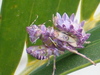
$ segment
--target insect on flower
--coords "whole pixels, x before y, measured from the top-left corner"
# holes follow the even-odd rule
[[[47,27],[43,24],[39,25],[38,26],[34,24],[30,26],[27,27],[27,31],[29,35],[30,39],[31,42],[34,43],[39,39],[41,39],[43,43],[43,45],[37,46],[31,46],[25,50],[27,50],[27,54],[28,53],[34,57],[40,60],[49,59],[52,54],[54,57],[54,62],[53,71],[52,75],[54,75],[56,67],[56,63],[55,65],[56,60],[56,56],[58,56],[63,53],[67,50],[71,52],[79,55],[88,60],[95,65],[95,63],[90,59],[84,55],[80,53],[75,49],[78,48],[84,48],[83,44],[88,42],[86,41],[89,37],[90,35],[89,33],[85,33],[84,28],[83,30],[84,21],[80,23],[76,22],[78,21],[73,18],[75,17],[73,13],[69,18],[68,16],[65,12],[62,16],[58,13],[57,12],[56,16],[53,17],[53,21],[54,25],[57,29],[55,29],[52,27]]]

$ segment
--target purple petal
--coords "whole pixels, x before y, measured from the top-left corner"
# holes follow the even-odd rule
[[[63,20],[62,19],[58,19],[57,22],[58,25],[62,25],[63,24]]]
[[[69,19],[68,15],[65,13],[62,15],[62,19],[65,20]]]
[[[56,15],[58,19],[61,19],[61,16],[57,11]]]
[[[83,29],[78,29],[78,32],[81,33]]]
[[[74,21],[74,16],[75,18],[74,13],[70,16],[70,20],[73,21]]]
[[[72,25],[70,25],[70,30],[74,29],[74,26]]]
[[[91,34],[89,33],[87,33],[84,37],[85,40],[87,40]]]
[[[44,25],[42,25],[40,26],[42,31],[45,32],[46,30],[46,26]]]
[[[85,22],[86,21],[82,21],[81,23],[81,27],[83,27]]]

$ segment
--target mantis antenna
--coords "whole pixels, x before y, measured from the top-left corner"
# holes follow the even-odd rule
[[[38,15],[37,15],[35,20],[32,22],[30,26],[34,24],[38,18]]]
[[[49,20],[43,23],[44,24],[48,23],[46,22],[51,22],[51,20]]]

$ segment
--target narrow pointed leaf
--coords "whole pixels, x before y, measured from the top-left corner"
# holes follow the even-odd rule
[[[23,49],[26,36],[26,26],[30,25],[29,24],[30,17],[31,13],[32,7],[28,6],[29,5],[33,6],[31,5],[33,4],[32,1],[28,0],[12,0],[14,1],[10,0],[3,0],[2,9],[1,11],[2,17],[0,28],[0,75],[14,75],[14,73],[16,69],[22,54]]]
[[[86,19],[84,20],[91,18],[89,17],[93,17],[93,15],[100,1],[100,0],[82,0],[81,9],[81,20],[83,20]]]
[[[97,26],[87,32],[92,34],[91,35],[89,39],[88,40],[92,42],[93,41],[100,39],[100,34],[99,36],[100,32],[100,24],[97,25]]]

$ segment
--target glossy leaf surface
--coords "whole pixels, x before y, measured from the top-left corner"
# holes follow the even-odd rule
[[[81,7],[81,20],[86,20],[90,18],[91,17],[93,17],[93,15],[100,1],[100,0],[82,0]]]
[[[31,5],[32,7],[32,2],[28,0],[16,0],[18,1],[14,0],[13,1],[9,0],[4,0],[2,5],[2,9],[1,13],[2,17],[0,29],[0,75],[13,75],[16,69],[22,54],[23,49],[26,36],[26,26],[30,25],[29,24],[30,15],[32,8],[26,5]]]
[[[87,66],[90,65],[90,62],[87,60],[75,54],[73,54],[67,51],[66,53],[62,55],[57,58],[57,63],[56,64],[57,66],[56,75],[61,75],[59,74],[64,75],[74,71]],[[89,31],[87,32],[92,34],[91,35],[91,37],[87,40],[91,41],[91,43],[84,46],[86,47],[83,49],[79,49],[79,52],[86,55],[86,56],[90,58],[96,62],[100,62],[99,56],[100,57],[99,53],[100,49],[99,50],[100,38],[100,34],[99,36],[100,29],[100,25],[97,26]],[[52,73],[53,68],[52,70],[53,66],[52,61],[51,59],[51,64],[48,66],[46,66],[47,63],[40,67],[36,69],[35,69],[30,73],[28,74],[33,75],[39,75],[43,74],[47,75],[45,74],[51,75]],[[94,36],[97,36],[95,39]]]

